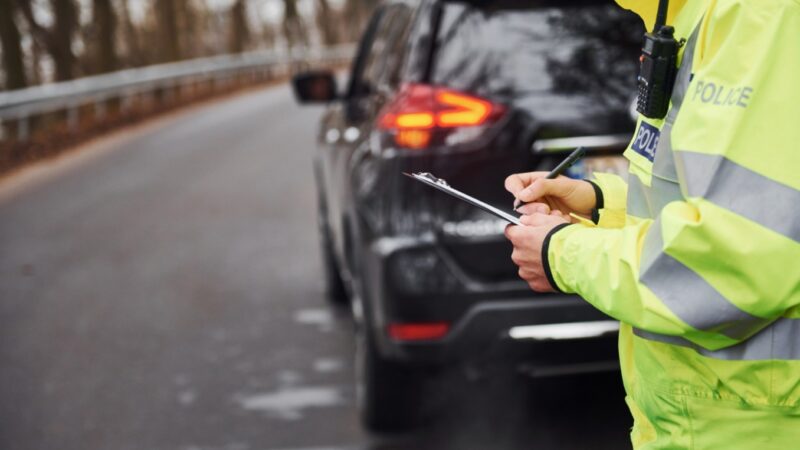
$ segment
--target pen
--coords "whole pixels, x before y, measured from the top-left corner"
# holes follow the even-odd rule
[[[578,160],[585,155],[586,151],[585,147],[578,147],[572,152],[545,177],[547,179],[555,179],[573,165]],[[527,203],[521,203],[519,199],[515,199],[513,208],[515,212],[520,207],[525,205]]]

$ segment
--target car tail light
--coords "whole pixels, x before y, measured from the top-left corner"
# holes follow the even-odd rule
[[[384,107],[378,119],[378,128],[393,135],[395,144],[403,148],[420,149],[429,146],[435,137],[443,138],[458,129],[483,127],[496,121],[503,113],[505,109],[503,106],[484,99],[447,88],[422,84],[408,84],[401,89],[396,98]]]
[[[399,341],[414,341],[437,340],[445,337],[449,330],[449,324],[445,322],[427,322],[423,323],[393,323],[388,326],[388,334],[390,338]]]

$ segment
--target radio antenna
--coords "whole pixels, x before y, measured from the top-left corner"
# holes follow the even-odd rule
[[[653,32],[656,33],[666,24],[667,14],[668,13],[669,1],[667,0],[660,0],[659,2],[655,24]]]

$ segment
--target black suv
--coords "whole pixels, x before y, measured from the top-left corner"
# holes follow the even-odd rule
[[[505,223],[471,206],[403,176],[403,172],[430,172],[458,189],[509,211],[513,199],[504,189],[504,178],[514,172],[549,169],[578,145],[589,148],[589,156],[571,169],[570,176],[585,177],[595,170],[624,172],[626,166],[620,155],[634,128],[631,110],[643,26],[637,17],[608,1],[489,0],[464,2],[424,0],[384,2],[375,12],[359,44],[346,89],[339,94],[333,73],[316,71],[296,75],[292,82],[300,102],[330,102],[321,122],[314,166],[319,195],[319,222],[330,298],[351,302],[357,324],[358,389],[363,420],[372,429],[396,428],[412,423],[423,384],[437,368],[486,359],[488,355],[525,359],[529,371],[541,375],[614,368],[616,324],[576,296],[534,293],[518,278],[503,231]]]

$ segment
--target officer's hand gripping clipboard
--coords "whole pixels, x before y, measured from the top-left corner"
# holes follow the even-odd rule
[[[514,225],[522,225],[518,218],[495,207],[455,189],[448,185],[446,181],[436,177],[430,173],[422,172],[409,174],[404,172],[405,175],[452,196],[466,202],[500,218]]]

